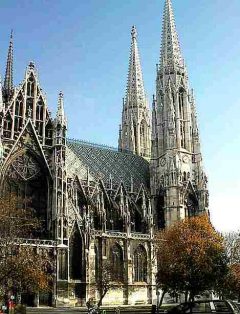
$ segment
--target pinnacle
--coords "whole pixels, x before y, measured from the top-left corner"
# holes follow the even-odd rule
[[[13,88],[13,30],[11,30],[10,40],[8,52],[6,70],[4,82],[4,89],[7,95],[9,96]]]
[[[59,93],[58,103],[58,107],[57,110],[56,119],[57,123],[60,123],[62,125],[66,125],[66,120],[64,110],[64,106],[63,93],[61,90]]]
[[[171,66],[175,65],[183,67],[183,60],[178,39],[178,35],[176,29],[173,9],[171,0],[165,0],[165,3],[163,19],[162,42],[160,62],[161,67],[167,66]]]

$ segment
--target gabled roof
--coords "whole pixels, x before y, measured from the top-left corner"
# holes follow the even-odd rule
[[[96,178],[101,178],[103,182],[108,184],[110,176],[111,175],[113,184],[115,185],[122,181],[126,187],[130,188],[131,184],[131,177],[133,181],[134,187],[138,188],[142,184],[147,187],[149,187],[149,163],[143,158],[132,153],[128,152],[119,152],[116,148],[84,142],[84,141],[68,139],[67,144],[68,148],[73,152],[78,160],[80,160],[83,167],[88,168],[91,175]],[[79,173],[81,174],[81,169],[79,169]],[[83,178],[79,177],[82,179],[87,179]]]

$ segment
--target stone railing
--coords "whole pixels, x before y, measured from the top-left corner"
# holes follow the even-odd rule
[[[33,239],[18,239],[17,242],[21,245],[29,245],[33,246],[48,247],[56,247],[56,241],[52,240]]]
[[[94,236],[105,237],[122,238],[136,239],[145,240],[151,239],[150,235],[148,234],[136,233],[132,233],[128,234],[124,232],[112,231],[108,231],[104,232],[100,230],[94,230],[93,233]]]

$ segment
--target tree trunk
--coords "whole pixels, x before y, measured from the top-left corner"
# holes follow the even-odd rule
[[[194,300],[195,295],[194,294],[191,290],[189,296],[189,301],[191,302],[195,301]]]
[[[98,307],[99,309],[102,304],[102,301],[105,296],[107,292],[107,291],[108,290],[104,291],[99,300],[97,305]]]
[[[188,291],[185,291],[185,302],[189,301],[188,300]]]
[[[160,307],[162,305],[163,299],[167,291],[165,290],[163,290],[162,293],[158,307],[159,306]]]

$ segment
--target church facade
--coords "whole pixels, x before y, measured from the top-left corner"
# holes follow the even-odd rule
[[[180,219],[208,211],[208,202],[207,179],[202,166],[202,162],[194,96],[189,86],[187,70],[182,57],[175,25],[171,0],[166,0],[164,9],[161,56],[157,70],[156,89],[151,112],[145,92],[138,48],[136,27],[132,27],[129,68],[126,95],[123,100],[122,118],[119,133],[118,149],[67,138],[68,125],[64,111],[64,102],[63,93],[59,94],[56,118],[52,118],[48,108],[45,95],[40,85],[36,68],[33,62],[29,63],[23,80],[18,87],[13,87],[13,38],[10,39],[5,77],[0,96],[0,193],[15,193],[32,203],[26,205],[32,207],[45,225],[45,231],[39,239],[24,239],[26,245],[34,245],[44,250],[53,251],[55,260],[55,281],[51,292],[47,295],[37,294],[26,297],[26,303],[38,305],[46,304],[60,306],[84,305],[89,298],[99,298],[99,293],[96,287],[96,282],[105,260],[110,260],[114,273],[118,274],[116,282],[102,301],[106,304],[123,304],[152,303],[156,297],[155,284],[156,264],[153,245],[154,233]]]

